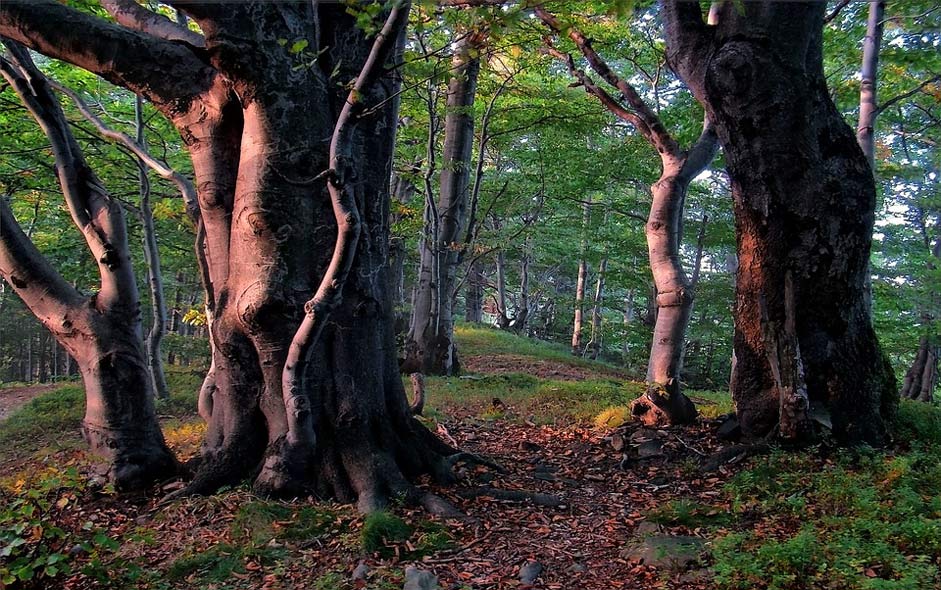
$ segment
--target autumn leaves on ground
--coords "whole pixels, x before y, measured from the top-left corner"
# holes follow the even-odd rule
[[[903,403],[895,429],[899,441],[921,441],[886,451],[840,451],[823,444],[798,452],[739,446],[718,436],[730,404],[725,394],[691,391],[703,415],[695,426],[657,430],[620,425],[642,385],[609,365],[573,359],[563,350],[493,330],[461,327],[458,335],[468,372],[461,378],[429,378],[424,422],[444,439],[465,450],[493,459],[498,467],[458,465],[459,485],[435,490],[466,514],[465,518],[441,519],[402,504],[364,518],[351,507],[305,498],[280,503],[255,497],[243,486],[212,496],[165,502],[164,497],[182,484],[173,480],[136,497],[116,496],[96,473],[95,459],[85,452],[78,433],[84,399],[80,386],[71,383],[43,392],[0,423],[3,474],[0,509],[0,586],[31,588],[184,588],[445,589],[549,588],[924,589],[938,583],[941,554],[941,474],[935,442],[941,442],[941,417],[932,406]],[[195,455],[205,427],[194,411],[200,372],[175,371],[171,376],[173,397],[158,408],[170,445],[183,459]],[[16,397],[18,389],[6,387],[0,398]]]

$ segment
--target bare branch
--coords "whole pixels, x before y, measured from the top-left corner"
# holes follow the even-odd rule
[[[941,74],[938,74],[926,79],[917,86],[908,91],[904,92],[885,101],[876,108],[875,113],[876,116],[888,108],[895,104],[922,92],[928,87],[933,84],[941,81]]]

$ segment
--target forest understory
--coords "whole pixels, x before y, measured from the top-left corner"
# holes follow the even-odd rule
[[[460,464],[457,485],[444,488],[420,483],[459,507],[465,518],[436,518],[421,509],[401,504],[363,518],[351,507],[302,497],[293,501],[265,500],[239,485],[213,496],[164,501],[183,482],[168,481],[138,496],[117,496],[104,483],[76,433],[81,414],[81,388],[71,384],[48,389],[0,424],[4,506],[0,526],[6,536],[19,522],[29,523],[26,545],[33,559],[47,560],[22,587],[60,588],[354,589],[665,588],[927,588],[941,580],[941,506],[929,490],[941,480],[937,446],[850,453],[821,444],[796,453],[767,447],[748,447],[717,437],[731,404],[724,393],[690,392],[705,414],[694,426],[650,429],[634,424],[616,428],[641,383],[631,382],[609,365],[565,357],[565,352],[546,344],[517,343],[527,354],[493,353],[488,363],[485,351],[512,348],[516,337],[485,328],[459,327],[457,334],[475,368],[463,377],[429,379],[425,424],[457,447],[493,459],[502,469]],[[170,371],[173,396],[158,408],[170,447],[184,460],[197,452],[206,426],[189,408],[199,382],[199,371]],[[937,409],[904,404],[900,425],[927,441],[941,442]],[[17,387],[0,389],[0,399],[16,395]],[[505,371],[510,362],[531,373]]]

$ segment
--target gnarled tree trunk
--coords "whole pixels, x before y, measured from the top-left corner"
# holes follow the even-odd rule
[[[731,387],[743,432],[754,437],[776,432],[788,440],[807,440],[813,421],[831,425],[835,436],[845,441],[878,444],[886,440],[886,423],[897,402],[896,382],[873,331],[865,288],[874,216],[875,189],[871,171],[852,131],[832,103],[827,90],[822,63],[823,2],[746,2],[742,13],[726,2],[716,27],[704,23],[699,3],[663,0],[670,63],[705,107],[723,145],[732,185],[739,260],[736,293],[735,361]]]
[[[143,33],[116,26],[51,1],[0,5],[0,34],[21,39],[40,51],[70,61],[144,95],[176,125],[190,151],[196,175],[214,365],[201,396],[200,410],[210,423],[196,473],[186,492],[202,494],[255,475],[261,492],[293,495],[309,491],[357,503],[364,510],[376,509],[395,496],[417,499],[409,479],[428,472],[443,480],[450,476],[445,455],[453,451],[412,418],[397,368],[388,287],[389,181],[396,123],[398,81],[392,64],[408,8],[397,2],[376,39],[368,38],[344,5],[299,3],[178,4],[205,32],[205,51],[162,39],[140,23]],[[308,49],[298,56],[283,39],[308,39]]]
[[[70,213],[97,262],[101,280],[99,291],[89,297],[81,294],[54,270],[18,225],[7,203],[0,199],[0,274],[77,362],[85,387],[86,403],[83,432],[93,452],[104,457],[110,464],[109,476],[118,490],[138,489],[175,473],[178,464],[164,443],[154,409],[151,383],[142,341],[138,291],[131,263],[122,206],[112,199],[85,160],[56,98],[43,74],[33,64],[25,48],[7,40],[8,57],[0,58],[0,71],[45,132],[51,144],[60,184]]]

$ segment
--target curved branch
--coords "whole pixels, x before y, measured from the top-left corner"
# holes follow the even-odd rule
[[[304,394],[302,381],[309,361],[310,352],[317,341],[330,314],[342,302],[342,291],[354,260],[361,229],[360,215],[349,181],[352,167],[351,152],[356,116],[364,110],[363,100],[367,91],[383,72],[385,63],[393,53],[400,32],[406,23],[409,10],[409,2],[396,2],[391,10],[345,102],[336,122],[330,146],[327,185],[338,227],[338,233],[331,261],[314,296],[305,305],[306,314],[291,343],[282,374],[282,393],[288,417],[287,444],[312,452],[316,441],[308,396]]]
[[[179,189],[189,214],[196,221],[199,215],[199,208],[196,190],[193,184],[184,176],[166,164],[153,157],[145,147],[127,134],[110,128],[94,113],[78,94],[54,80],[48,79],[50,86],[70,98],[75,104],[81,114],[93,125],[100,135],[112,141],[124,145],[146,165],[162,178],[175,184]]]
[[[181,41],[197,48],[205,48],[205,39],[199,34],[174,22],[165,16],[151,11],[139,4],[134,0],[101,0],[101,4],[118,23],[131,29],[146,33],[158,38],[170,41]]]
[[[566,34],[575,44],[587,60],[592,69],[611,86],[617,89],[634,112],[634,117],[642,121],[643,125],[633,124],[657,150],[661,154],[667,154],[678,157],[681,151],[677,142],[664,126],[657,115],[647,104],[632,85],[615,74],[605,60],[593,49],[591,40],[574,27],[564,28],[556,17],[541,7],[535,7],[535,13],[556,35]]]
[[[61,108],[45,77],[35,66],[25,48],[7,39],[4,43],[12,61],[0,57],[0,72],[8,81],[50,141],[61,189],[74,223],[80,230],[98,265],[101,281],[101,289],[95,301],[102,310],[124,299],[137,301],[136,283],[130,261],[123,211],[119,203],[112,198],[87,163]]]
[[[36,316],[47,325],[56,318],[63,318],[68,310],[77,307],[85,298],[55,270],[27,236],[15,219],[6,198],[0,195],[0,275],[13,289]]]
[[[185,44],[161,39],[111,23],[51,0],[7,0],[0,3],[0,35],[23,44],[34,50],[50,57],[63,60],[101,76],[110,82],[144,96],[170,117],[187,111],[191,102],[212,86],[216,71]]]

